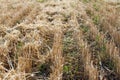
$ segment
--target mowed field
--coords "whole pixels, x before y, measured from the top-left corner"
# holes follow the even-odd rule
[[[0,80],[120,80],[120,3],[108,3],[101,0],[0,0]]]

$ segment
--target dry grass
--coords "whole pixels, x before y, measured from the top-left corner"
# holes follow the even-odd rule
[[[119,25],[120,27],[119,21],[120,23],[119,3],[108,3],[103,1],[93,0],[53,0],[0,0],[0,58],[0,80],[120,80],[120,51],[120,36]]]

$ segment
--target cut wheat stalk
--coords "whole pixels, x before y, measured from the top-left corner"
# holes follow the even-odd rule
[[[2,45],[1,47],[0,45],[0,62],[2,62],[4,67],[5,66],[7,65],[7,60],[6,56],[7,56],[9,51],[6,46]]]
[[[84,66],[85,70],[85,75],[86,73],[89,77],[89,80],[98,80],[98,76],[99,78],[98,73],[99,73],[97,69],[97,68],[94,67],[91,59],[91,53],[87,44],[88,43],[82,40],[81,31],[79,34],[77,31],[77,33],[78,37],[77,35],[78,39],[78,44],[80,48],[82,51],[82,56],[84,63],[85,68]]]
[[[33,21],[38,14],[38,13],[40,9],[38,6],[36,7],[35,7],[25,19],[23,22],[24,23],[28,24],[33,22]],[[37,3],[36,5],[38,5]]]
[[[89,47],[86,41],[83,40],[84,35],[82,31],[79,30],[79,24],[76,17],[75,12],[73,16],[75,27],[75,33],[77,41],[77,45],[78,44],[80,49],[82,52],[81,56],[82,54],[83,63],[84,61],[85,74],[87,74],[89,78],[89,80],[98,80],[98,76],[99,78],[98,73],[99,73],[97,69],[98,68],[95,68],[92,62],[91,57],[91,50],[90,52]]]
[[[31,10],[31,6],[27,5],[26,6],[14,15],[12,17],[7,24],[7,26],[10,26],[11,27],[20,22],[19,21],[19,20],[26,16]]]
[[[26,80],[26,74],[24,72],[20,72],[16,70],[12,69],[10,70],[9,71],[4,73],[5,74],[2,79],[3,80]]]
[[[100,17],[101,22],[99,23],[101,23],[100,26],[101,24],[103,25],[99,27],[102,28],[103,31],[108,32],[109,32],[109,33],[114,40],[114,42],[118,45],[120,45],[119,39],[120,41],[120,35],[115,26],[116,25],[116,20],[118,19],[118,15],[119,15],[114,7],[110,7],[110,10],[109,7],[105,7],[107,6],[108,6],[110,5],[106,4],[106,6],[105,6],[99,7],[102,9],[100,11],[96,11],[95,12],[94,7],[91,7],[89,6],[90,4],[88,5],[89,7],[87,8],[93,13],[95,14],[93,15],[99,15]],[[106,8],[104,10],[103,7],[104,7]],[[93,5],[93,3],[91,4],[92,5]],[[114,23],[115,25],[113,25]]]
[[[64,59],[62,55],[62,32],[61,28],[57,28],[59,29],[56,29],[54,36],[54,44],[53,42],[52,53],[51,51],[52,55],[51,53],[51,58],[53,62],[53,66],[51,66],[52,70],[52,73],[50,75],[50,80],[62,80],[62,76],[63,70]]]
[[[109,49],[109,50],[105,50],[107,51],[106,54],[111,55],[109,53],[111,52],[109,52],[110,50],[110,48],[109,48],[108,48],[108,44],[103,42],[105,41],[104,40],[104,35],[99,32],[91,20],[88,22],[88,23],[90,27],[90,33],[91,31],[90,35],[91,33],[91,38],[92,36],[94,40],[95,39],[97,38],[94,36],[99,36],[100,40],[98,42],[100,45],[100,47],[103,47],[103,43],[104,44],[106,45],[104,46]],[[118,53],[114,54],[118,57],[116,59],[115,56],[113,59],[112,56],[109,57],[112,58],[114,62],[114,60],[117,62],[119,62],[120,58],[119,56],[118,58],[119,52],[120,50],[119,49],[115,49],[115,51]],[[114,42],[113,41],[111,46],[114,48],[113,49],[116,47]],[[114,66],[116,67],[116,69],[120,68],[119,67],[119,65]],[[115,71],[119,74],[119,71],[118,70]],[[89,17],[85,18],[88,19],[89,19]],[[87,15],[86,14],[86,16],[87,16]],[[87,19],[87,21],[88,21],[88,20]],[[92,25],[91,26],[91,24],[92,24]],[[110,47],[110,44],[109,46]],[[102,45],[101,45],[101,44],[102,44]],[[112,49],[112,48],[111,48],[111,49]]]
[[[96,36],[99,36],[100,40],[99,41],[98,40],[99,44],[103,44],[104,42],[104,34],[100,33],[96,26],[90,18],[86,13],[84,9],[83,13],[84,11],[83,17],[84,15],[85,23],[85,24],[91,26],[89,27],[90,29],[90,33],[91,35],[95,40]],[[111,30],[112,30],[112,28],[110,29]],[[111,31],[111,33],[112,32],[114,31]]]
[[[17,49],[18,36],[12,34],[8,34],[3,38],[6,39],[6,44],[5,44],[9,51],[9,53],[13,54],[16,53]]]
[[[118,31],[112,26],[108,23],[109,22],[104,21],[103,26],[104,31],[108,31],[111,36],[114,40],[114,41],[116,44],[116,45],[120,46],[120,41],[119,43],[120,37],[120,35]]]
[[[112,42],[106,44],[106,53],[108,53],[109,54],[111,59],[113,59],[113,63],[114,62],[116,67],[115,68],[117,69],[115,69],[118,74],[120,75],[120,62],[119,49],[115,46],[114,42],[110,41]]]
[[[39,54],[40,56],[38,48],[40,46],[38,46],[33,43],[27,43],[27,45],[26,43],[24,47],[23,45],[23,51],[21,55],[22,56],[18,58],[18,69],[22,72],[31,72],[32,70],[32,59],[35,57],[36,58],[40,57]]]
[[[1,9],[4,11],[1,12],[0,19],[0,23],[3,24],[7,24],[8,20],[10,20],[14,13],[21,10],[23,8],[22,5],[17,5],[19,6],[15,6],[15,9],[13,6],[8,6],[7,9],[3,9],[5,8]],[[10,4],[12,5],[12,3]]]
[[[110,52],[109,51],[113,48],[114,49],[115,47],[118,49],[115,49],[116,52],[118,53],[114,54],[115,56],[114,56],[114,59],[113,56],[110,56],[110,57],[114,62],[116,64],[115,68],[116,67],[116,69],[119,69],[120,68],[119,66],[119,63],[116,64],[116,62],[119,62],[120,59],[120,57],[118,56],[119,55],[119,51],[120,51],[119,48],[117,48],[114,42],[112,42],[112,45],[108,44],[104,42],[104,36],[102,34],[99,33],[99,34],[97,34],[96,36],[99,35],[99,38],[100,40],[98,42],[100,46],[100,47],[103,47],[104,43],[106,48],[108,48],[108,50],[106,50],[106,52],[108,55],[110,55]],[[116,70],[116,71],[119,74],[119,70]],[[108,47],[112,47],[112,48],[108,48]],[[96,39],[96,38],[93,38]],[[101,37],[101,36],[103,36]],[[115,53],[113,52],[113,53]],[[92,34],[93,35],[93,34]],[[114,50],[113,51],[114,51]]]

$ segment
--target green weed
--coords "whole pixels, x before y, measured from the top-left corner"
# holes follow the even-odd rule
[[[94,16],[93,19],[94,24],[98,25],[100,21],[100,17],[98,16]]]

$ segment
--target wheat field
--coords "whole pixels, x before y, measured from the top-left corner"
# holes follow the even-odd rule
[[[104,2],[104,0],[0,0],[0,80],[120,80],[120,4],[116,2]]]

